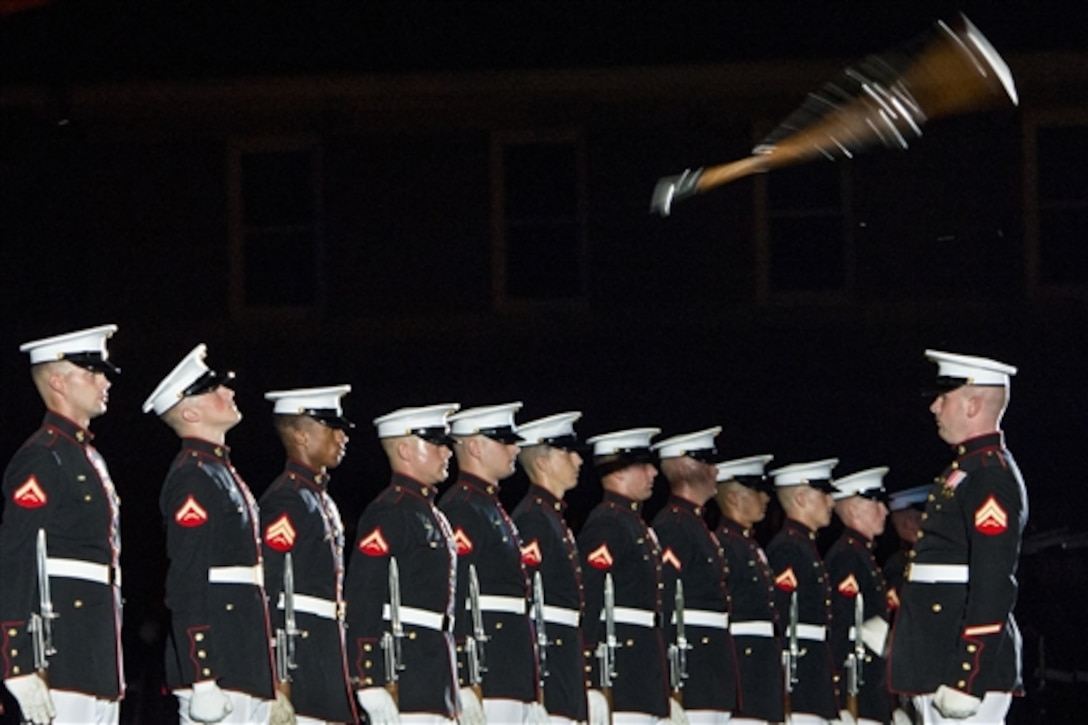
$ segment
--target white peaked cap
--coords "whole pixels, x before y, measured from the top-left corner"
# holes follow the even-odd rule
[[[764,476],[766,464],[773,459],[773,455],[769,454],[760,455],[720,462],[716,464],[717,470],[717,481],[727,481],[738,476]]]
[[[160,383],[145,401],[142,407],[144,413],[154,410],[160,416],[175,405],[186,396],[209,389],[234,377],[233,371],[221,375],[210,369],[204,362],[208,349],[204,343],[200,343],[190,351]]]
[[[889,510],[894,511],[901,510],[926,501],[930,490],[932,486],[927,484],[891,493],[889,497]]]
[[[439,434],[443,439],[449,431],[448,417],[461,407],[456,403],[446,403],[427,406],[401,408],[374,419],[372,423],[376,426],[379,439],[413,435],[418,435],[426,440],[428,435]]]
[[[341,404],[341,398],[352,390],[349,384],[335,386],[265,392],[265,399],[274,402],[273,413],[285,415],[306,415],[322,421],[347,427],[354,427],[344,416]]]
[[[549,445],[556,442],[564,446],[577,443],[577,439],[573,424],[582,417],[582,413],[578,411],[570,411],[549,416],[524,423],[518,425],[517,433],[524,439],[519,445],[523,448],[538,445]]]
[[[517,435],[517,426],[514,420],[514,415],[522,406],[522,402],[513,402],[507,404],[470,408],[450,416],[451,434],[457,436],[485,435],[512,443],[520,442],[521,437]]]
[[[624,453],[629,451],[644,450],[649,451],[651,447],[650,439],[662,431],[658,428],[638,428],[597,435],[587,440],[587,444],[593,446],[593,456],[605,456]]]
[[[693,454],[701,460],[705,460],[707,455],[712,455],[716,452],[714,440],[722,430],[720,425],[700,431],[675,436],[659,441],[651,446],[661,459],[681,457]]]
[[[874,494],[882,494],[886,491],[883,484],[883,479],[889,470],[889,467],[875,467],[868,469],[862,470],[835,480],[834,485],[837,490],[831,495],[836,501],[845,499],[855,495],[860,495],[868,497],[875,497]]]
[[[1009,378],[1017,373],[1017,368],[1013,366],[987,358],[931,350],[927,349],[925,353],[926,358],[938,364],[938,377],[961,381],[959,385],[1007,386],[1010,382]]]
[[[832,479],[832,470],[838,463],[838,458],[830,458],[811,462],[792,464],[770,471],[769,475],[774,478],[776,487],[806,485],[813,481],[823,481]]]
[[[116,372],[117,368],[108,362],[108,352],[106,342],[119,328],[114,324],[108,324],[23,343],[18,349],[29,354],[31,365],[42,363],[70,359],[76,364],[94,369],[99,368]]]

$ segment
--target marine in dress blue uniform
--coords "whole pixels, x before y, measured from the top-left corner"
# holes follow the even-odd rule
[[[662,549],[664,631],[671,650],[670,667],[676,669],[682,642],[677,639],[678,612],[676,595],[678,584],[682,583],[684,632],[688,648],[684,673],[671,672],[674,698],[680,699],[691,725],[722,725],[729,721],[737,702],[737,668],[733,642],[729,633],[730,599],[726,584],[729,573],[728,564],[720,543],[704,522],[705,505],[715,495],[717,471],[713,461],[717,454],[713,441],[722,429],[715,427],[701,431],[667,438],[652,445],[659,458],[661,469],[670,486],[670,497],[652,523]]]
[[[954,449],[954,459],[932,486],[917,541],[910,556],[891,648],[890,684],[893,691],[914,696],[916,709],[930,721],[993,722],[1004,720],[1012,695],[1022,692],[1020,635],[1013,614],[1018,588],[1016,576],[1021,541],[1029,510],[1024,480],[1006,444],[999,424],[1007,405],[1010,380],[1017,368],[988,358],[928,350],[925,357],[938,364],[937,388],[931,405],[940,437]]]
[[[391,480],[363,512],[356,527],[357,535],[348,565],[346,592],[348,603],[349,665],[360,703],[372,725],[391,723],[453,723],[461,714],[453,640],[454,592],[456,573],[456,548],[448,522],[435,503],[437,486],[448,477],[453,440],[449,436],[448,415],[460,407],[453,403],[399,409],[373,420],[392,471]],[[392,643],[393,632],[389,572],[394,558],[399,572],[402,669],[397,674],[396,687],[389,686],[393,676],[387,669],[382,640]]]
[[[488,641],[485,646],[486,666],[482,686],[483,708],[489,722],[528,722],[547,717],[541,705],[536,641],[529,614],[529,580],[521,556],[521,542],[515,525],[498,499],[499,482],[513,474],[520,438],[513,417],[521,402],[462,410],[450,417],[451,434],[458,442],[454,449],[458,467],[458,480],[441,498],[439,505],[453,527],[458,556],[455,632],[460,653],[466,654],[465,641],[473,633],[469,609],[469,567],[474,565],[479,584],[481,611]],[[468,662],[462,658],[459,669],[462,688],[468,685]]]
[[[200,343],[165,377],[144,403],[144,412],[154,411],[181,439],[181,449],[170,466],[158,500],[166,531],[166,548],[169,561],[164,594],[172,618],[166,644],[166,683],[178,699],[180,722],[263,722],[272,717],[273,700],[277,713],[290,711],[290,703],[274,688],[272,638],[263,574],[258,507],[252,493],[231,463],[225,436],[241,419],[232,390],[225,385],[234,373],[219,374],[205,365],[206,346]]]
[[[931,487],[927,484],[889,494],[889,518],[898,540],[898,547],[884,562],[882,570],[888,590],[888,600],[890,612],[893,618],[899,607],[899,599],[910,551],[913,547],[920,529],[927,496]]]
[[[287,678],[288,693],[299,723],[356,722],[357,716],[347,668],[343,586],[344,570],[344,530],[338,507],[328,491],[330,476],[327,470],[338,467],[344,456],[351,422],[344,416],[340,399],[352,389],[349,385],[266,392],[266,399],[273,401],[274,424],[288,456],[284,470],[261,495],[260,510],[266,587],[277,645],[283,644],[285,652],[277,652],[277,669],[292,663],[286,672],[277,672],[277,679]],[[293,605],[297,634],[292,634],[286,625],[285,564],[289,553],[292,561]],[[293,662],[287,663],[287,652],[293,656]],[[294,637],[290,645],[283,637]]]
[[[523,438],[519,460],[530,481],[528,492],[511,513],[520,535],[522,560],[530,577],[539,572],[543,591],[543,616],[548,643],[545,648],[546,671],[542,673],[545,707],[553,722],[583,722],[589,718],[585,682],[585,661],[580,627],[584,602],[581,567],[575,538],[564,517],[566,506],[562,496],[578,484],[578,474],[582,463],[581,446],[573,426],[582,413],[575,411],[551,416],[519,425],[518,434]]]
[[[791,723],[821,722],[839,716],[838,697],[834,676],[835,669],[828,641],[828,630],[831,618],[831,594],[830,579],[816,544],[817,531],[830,524],[833,501],[831,472],[838,459],[825,460],[790,465],[769,472],[774,479],[777,494],[786,516],[783,526],[768,544],[767,553],[775,579],[775,603],[784,643],[788,629],[791,596],[796,592],[798,605],[798,621],[797,632],[800,655],[796,665],[797,680],[791,694]]]
[[[6,469],[3,480],[4,514],[0,529],[0,619],[2,673],[6,686],[20,703],[25,721],[46,722],[55,714],[56,722],[116,722],[125,686],[121,650],[120,500],[104,459],[93,446],[89,422],[106,411],[110,382],[105,375],[120,372],[109,360],[106,341],[118,328],[114,325],[105,325],[22,344],[20,350],[29,354],[33,379],[47,409],[41,427],[20,447]],[[51,621],[54,653],[48,657],[48,671],[36,670],[30,615],[41,613],[36,552],[39,531],[45,531],[46,567],[56,619]]]
[[[670,705],[668,668],[662,626],[663,619],[661,550],[655,534],[641,516],[642,504],[651,497],[656,470],[650,439],[661,431],[657,428],[639,428],[598,435],[586,441],[593,447],[594,465],[604,489],[603,500],[590,513],[577,538],[582,565],[586,603],[584,621],[585,656],[589,667],[587,686],[600,691],[602,672],[597,648],[606,642],[604,595],[606,576],[611,574],[614,590],[614,618],[617,643],[611,693],[613,722],[650,723],[669,717],[674,705]]]
[[[831,649],[838,674],[841,710],[848,710],[848,656],[861,650],[859,683],[857,695],[857,722],[866,725],[890,722],[892,710],[891,699],[886,684],[886,663],[884,654],[889,624],[888,590],[873,552],[875,539],[883,533],[887,512],[883,479],[889,468],[877,466],[835,480],[835,510],[845,529],[824,557],[832,585],[832,616],[830,634]],[[856,604],[860,596],[862,604],[862,628],[856,632]]]
[[[727,581],[731,599],[731,616],[730,629],[737,657],[739,684],[738,704],[733,713],[732,723],[777,723],[784,721],[783,706],[784,687],[780,640],[776,635],[779,626],[774,604],[774,577],[766,554],[756,538],[753,527],[764,519],[772,488],[765,474],[765,467],[772,455],[759,455],[717,463],[716,502],[722,515],[716,534],[726,556],[730,573]]]

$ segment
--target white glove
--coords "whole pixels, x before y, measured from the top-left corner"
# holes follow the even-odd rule
[[[462,687],[460,690],[462,710],[461,711],[460,725],[487,725],[482,703],[475,693],[473,689],[469,687]]]
[[[670,697],[669,700],[670,707],[669,722],[673,725],[689,725],[689,721],[686,713],[683,708],[677,700]]]
[[[527,709],[524,722],[528,725],[548,725],[550,722],[550,717],[545,707],[538,702],[530,703]]]
[[[220,721],[232,712],[233,708],[227,695],[222,691],[214,680],[195,682],[192,687],[192,693],[189,704],[189,716],[193,721],[214,723]]]
[[[293,706],[286,694],[277,689],[275,698],[270,707],[270,716],[269,725],[296,725],[296,718]]]
[[[399,714],[398,709],[390,693],[383,687],[371,687],[358,690],[356,694],[359,704],[366,711],[370,725],[399,725]]]
[[[892,725],[913,725],[913,721],[906,711],[901,708],[896,708],[892,714]]]
[[[56,715],[55,709],[47,686],[44,680],[36,674],[29,674],[3,680],[8,690],[18,702],[25,720],[36,725],[48,725]]]
[[[862,623],[860,635],[863,643],[877,655],[883,657],[889,629],[889,623],[880,616],[874,616]]]
[[[964,719],[976,714],[981,704],[981,699],[941,684],[934,695],[933,705],[943,717],[951,719]]]
[[[850,712],[849,710],[844,709],[839,711],[839,715],[838,719],[830,721],[832,723],[836,725],[856,725],[857,721]]]
[[[590,689],[587,691],[588,713],[588,721],[589,725],[610,725],[610,714],[607,700],[603,692],[597,689]]]

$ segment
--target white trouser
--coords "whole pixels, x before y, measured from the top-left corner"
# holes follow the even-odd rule
[[[399,718],[400,725],[456,725],[456,721],[434,713],[400,713]]]
[[[56,715],[52,722],[56,725],[116,725],[119,721],[119,701],[102,699],[83,693],[51,689],[50,694],[56,711]]]
[[[526,722],[528,718],[529,709],[532,704],[518,700],[503,698],[488,698],[484,697],[482,703],[486,722],[490,724],[506,723],[513,725]]]
[[[668,718],[660,719],[653,715],[640,712],[623,711],[613,713],[612,721],[612,725],[655,725],[660,722],[667,722]]]
[[[958,725],[966,723],[984,724],[991,725],[1005,722],[1006,715],[1011,705],[1011,694],[1000,692],[988,692],[984,697],[978,711],[973,716],[963,719],[956,719],[944,718],[933,705],[934,694],[930,694],[914,696],[912,700],[917,712],[921,716],[919,722],[925,725]]]
[[[549,714],[548,718],[550,725],[577,725],[578,721],[565,717],[553,715]]]
[[[828,720],[817,715],[809,713],[793,713],[788,716],[790,725],[828,725]]]
[[[732,715],[730,711],[707,710],[685,710],[688,719],[689,725],[725,725],[732,722]]]
[[[770,721],[750,718],[739,717],[731,719],[730,725],[770,725]]]
[[[228,690],[223,690],[229,699],[233,709],[228,715],[218,722],[224,725],[268,725],[270,718],[270,711],[271,701],[260,699],[244,693]],[[178,702],[179,725],[190,725],[196,722],[189,718],[189,704],[192,693],[192,689],[180,689],[172,691]]]

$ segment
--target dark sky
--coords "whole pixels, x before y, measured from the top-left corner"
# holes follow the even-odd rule
[[[1002,52],[1082,47],[1088,35],[1088,16],[1077,2],[847,2],[785,1],[709,2],[705,0],[588,0],[412,1],[392,2],[312,0],[305,2],[115,2],[104,0],[53,0],[37,8],[0,15],[0,64],[7,82],[30,80],[81,80],[159,77],[176,78],[216,77],[239,73],[300,74],[320,72],[393,71],[635,65],[661,63],[698,63],[752,59],[827,57],[849,60],[893,47],[925,31],[937,19],[951,19],[962,9]]]

